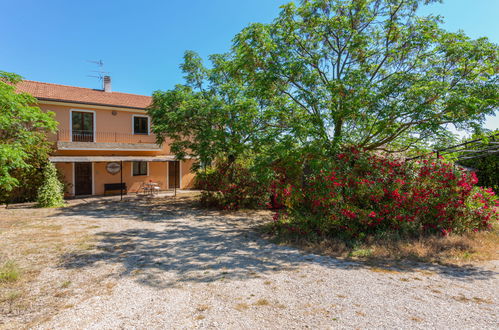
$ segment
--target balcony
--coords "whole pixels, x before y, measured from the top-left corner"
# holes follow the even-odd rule
[[[160,146],[156,144],[156,136],[154,135],[125,133],[121,132],[91,131],[84,131],[59,129],[56,138],[58,150],[106,150],[127,151],[131,150],[144,151],[153,151],[160,150]]]

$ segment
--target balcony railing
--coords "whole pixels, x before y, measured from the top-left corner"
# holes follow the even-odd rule
[[[137,134],[118,132],[94,131],[88,131],[72,130],[60,129],[57,133],[57,142],[85,142],[108,143],[125,143],[138,144],[143,143],[148,144],[152,144],[156,143],[156,136],[153,134],[148,135],[146,134]]]

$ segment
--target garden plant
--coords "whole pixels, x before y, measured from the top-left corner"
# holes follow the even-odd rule
[[[438,0],[311,0],[283,5],[277,19],[268,24],[253,23],[235,36],[233,45],[229,53],[210,56],[208,65],[193,51],[186,52],[182,66],[186,81],[172,90],[156,92],[149,110],[159,142],[172,141],[172,150],[180,160],[186,157],[198,158],[199,186],[204,190],[202,202],[225,210],[258,205],[275,209],[275,230],[352,240],[360,240],[382,233],[396,233],[404,238],[435,233],[441,235],[489,230],[497,220],[497,200],[492,189],[477,187],[477,177],[447,161],[435,158],[406,162],[407,156],[436,148],[456,139],[452,129],[481,135],[486,116],[495,114],[499,106],[499,47],[485,38],[472,39],[463,32],[449,32],[442,28],[442,17],[418,15],[420,7]]]

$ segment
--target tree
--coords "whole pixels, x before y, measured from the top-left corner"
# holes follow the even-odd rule
[[[433,141],[451,135],[450,125],[467,131],[481,128],[486,115],[494,114],[499,105],[499,47],[484,38],[472,40],[462,32],[450,33],[440,27],[441,17],[416,15],[419,5],[440,1],[436,0],[308,0],[297,6],[292,3],[283,6],[279,16],[270,24],[252,24],[236,36],[233,50],[250,88],[263,98],[281,104],[279,117],[287,119],[287,123],[297,140],[325,146],[328,150],[347,144],[369,150],[382,149],[389,151],[405,150],[415,143]]]
[[[244,154],[261,147],[265,140],[271,139],[276,126],[271,114],[272,107],[250,95],[244,82],[237,78],[237,73],[230,55],[214,55],[210,57],[212,69],[204,67],[200,58],[195,52],[189,51],[185,53],[182,69],[185,74],[186,84],[177,86],[172,90],[163,92],[159,90],[153,94],[153,102],[148,112],[152,118],[154,132],[157,136],[160,143],[169,140],[172,152],[180,159],[187,157],[194,157],[204,164],[209,164],[216,159],[226,159],[231,163]]]
[[[20,184],[12,173],[28,169],[31,165],[26,161],[34,156],[47,160],[48,153],[50,150],[50,145],[47,141],[47,133],[56,131],[57,123],[54,118],[54,114],[49,112],[44,112],[39,108],[33,105],[38,102],[31,95],[24,93],[16,93],[16,84],[21,81],[21,77],[15,74],[0,71],[0,195],[6,195],[14,188]]]

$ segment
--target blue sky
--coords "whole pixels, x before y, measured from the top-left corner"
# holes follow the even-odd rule
[[[103,59],[104,70],[109,71],[113,79],[113,90],[117,91],[150,95],[154,90],[171,88],[183,80],[179,67],[185,50],[195,50],[203,56],[227,51],[235,34],[252,22],[270,22],[278,13],[280,5],[290,1],[286,0],[174,0],[113,1],[91,0],[82,1],[51,0],[0,0],[0,12],[2,16],[0,23],[0,70],[16,72],[27,79],[99,89],[100,83],[94,78],[87,77],[98,67],[86,61]],[[499,0],[446,0],[443,5],[437,4],[423,9],[421,13],[433,13],[445,16],[445,27],[452,32],[461,29],[474,38],[485,36],[495,43],[499,43]],[[487,127],[499,128],[499,117],[488,120]]]

